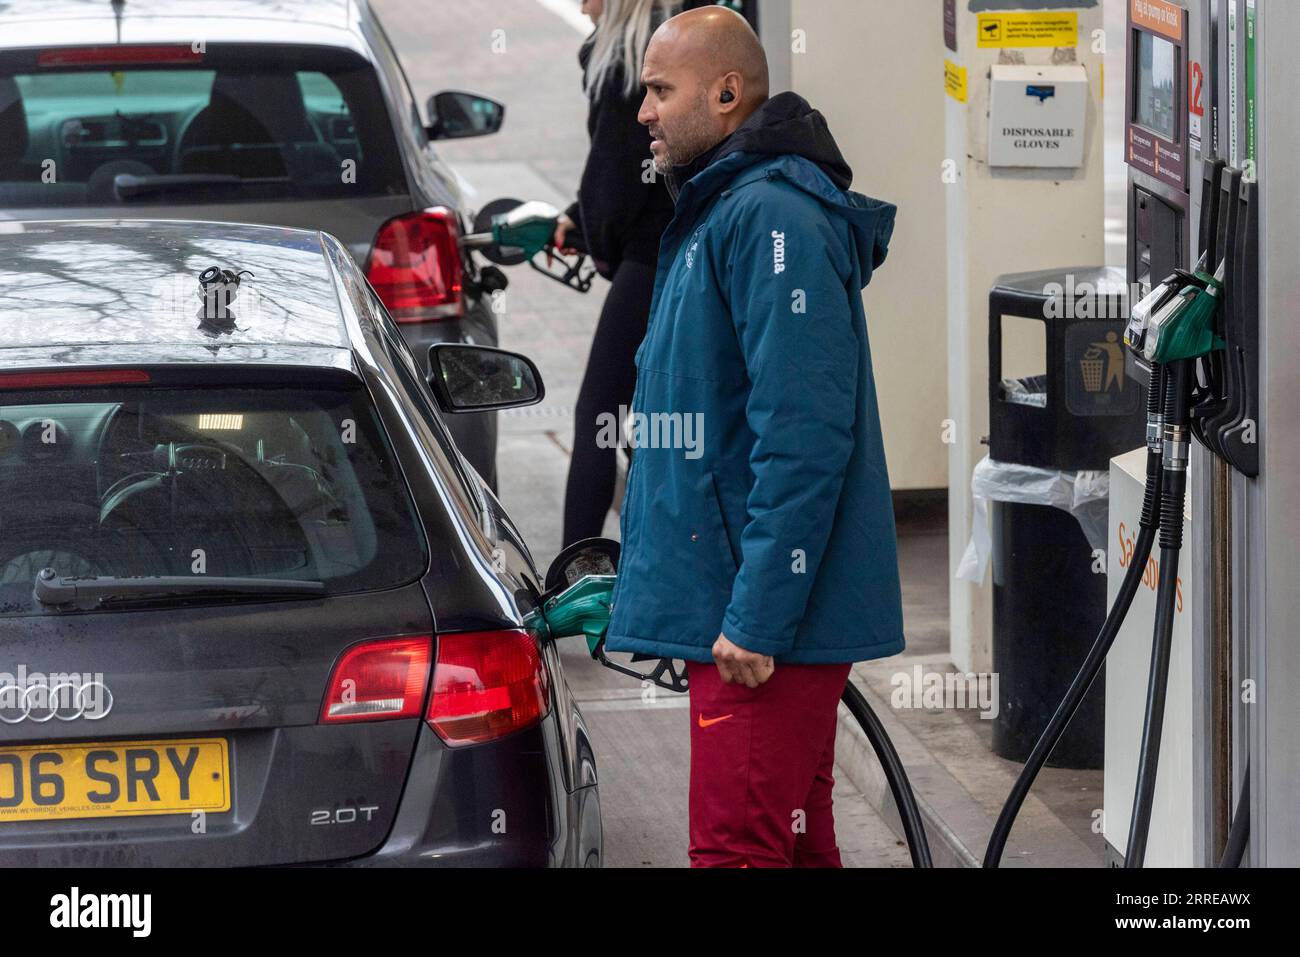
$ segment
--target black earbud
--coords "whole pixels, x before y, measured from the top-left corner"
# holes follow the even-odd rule
[[[723,90],[720,96],[720,102],[725,103],[731,103],[734,99],[734,94],[729,90]]]

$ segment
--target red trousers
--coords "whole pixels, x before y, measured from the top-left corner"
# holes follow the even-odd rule
[[[715,663],[688,662],[691,733],[689,804],[689,856],[692,867],[841,867],[834,829],[832,798],[837,708],[852,664],[807,665],[777,664],[771,677],[756,689],[722,681]]]

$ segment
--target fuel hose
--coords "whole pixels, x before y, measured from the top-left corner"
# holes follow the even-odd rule
[[[1238,800],[1236,813],[1233,819],[1223,854],[1218,868],[1239,868],[1242,864],[1249,834],[1249,791],[1250,767],[1248,759],[1243,770],[1242,789]]]
[[[921,814],[904,767],[892,743],[879,719],[861,692],[850,680],[846,684],[842,700],[865,733],[881,764],[899,813],[914,868],[932,868],[933,864]]]
[[[1145,490],[1137,540],[1114,604],[1069,689],[1036,744],[1000,812],[983,861],[984,868],[998,868],[1016,818],[1036,778],[1060,740],[1097,676],[1131,607],[1158,536],[1161,544],[1160,587],[1139,772],[1125,866],[1140,867],[1144,856],[1152,806],[1167,685],[1186,482],[1190,363],[1181,360],[1167,365],[1153,364],[1147,409],[1147,462]],[[842,699],[870,741],[888,781],[915,867],[934,867],[921,815],[905,770],[890,739],[862,693],[850,681]],[[1223,860],[1239,860],[1245,837],[1237,833],[1248,827],[1244,793]]]
[[[1182,538],[1182,526],[1189,453],[1190,361],[1180,360],[1170,364],[1166,376],[1165,401],[1165,435],[1162,476],[1160,545],[1161,549],[1156,615],[1139,767],[1125,856],[1125,868],[1139,868],[1143,866],[1154,798],[1168,681],[1174,619],[1177,603],[1177,577]]]
[[[1166,381],[1162,365],[1153,365],[1147,403],[1147,464],[1144,500],[1139,520],[1139,532],[1129,564],[1115,601],[1096,639],[1065,696],[1034,747],[1003,806],[990,838],[983,862],[985,869],[998,867],[1012,828],[1035,779],[1064,733],[1100,670],[1128,612],[1141,581],[1161,523],[1163,433]]]

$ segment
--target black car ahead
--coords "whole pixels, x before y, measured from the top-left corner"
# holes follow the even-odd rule
[[[456,242],[472,220],[456,176],[435,152],[435,141],[494,133],[501,126],[505,108],[487,98],[450,90],[428,97],[425,122],[393,48],[367,0],[125,0],[44,0],[0,5],[0,220],[124,218],[239,221],[325,231],[341,240],[356,258],[421,362],[433,341],[497,344],[496,315],[476,265]],[[459,416],[448,423],[463,453],[494,489],[497,430],[494,412]]]
[[[433,345],[431,382],[345,247],[328,234],[258,226],[182,222],[6,223],[0,239],[0,865],[243,865],[324,862],[466,865],[592,865],[602,857],[599,805],[591,743],[552,643],[525,623],[542,590],[530,554],[495,497],[460,455],[443,420],[446,412],[527,404],[541,398],[541,382],[529,360],[499,350],[456,344]]]

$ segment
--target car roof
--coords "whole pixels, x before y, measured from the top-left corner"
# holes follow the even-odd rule
[[[137,362],[286,362],[291,364],[351,368],[351,339],[339,302],[354,291],[341,288],[324,245],[341,249],[337,241],[318,232],[268,226],[183,221],[99,220],[93,221],[0,222],[0,367]],[[211,267],[246,272],[229,307],[234,327],[204,322],[199,274]]]
[[[25,7],[21,4],[0,13],[5,29],[0,34],[0,48],[60,47],[95,44],[192,43],[200,39],[210,43],[290,43],[344,47],[363,54],[369,49],[362,38],[361,21],[370,15],[366,0],[220,0],[124,0],[120,18],[109,0],[45,0]]]

